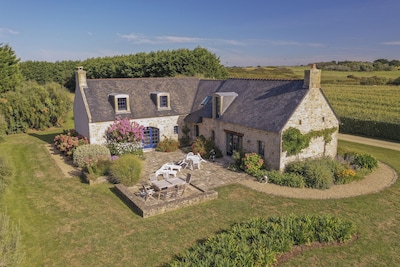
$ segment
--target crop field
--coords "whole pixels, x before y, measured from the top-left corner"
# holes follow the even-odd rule
[[[395,79],[400,77],[400,70],[390,71],[376,71],[366,72],[344,71],[330,71],[322,70],[321,83],[322,88],[333,108],[339,117],[345,117],[370,121],[374,121],[400,124],[400,86],[392,86],[380,85],[376,86],[353,84],[357,81],[353,78],[348,78],[349,75],[356,78],[379,77],[387,79]],[[277,79],[304,79],[304,70],[311,68],[308,66],[298,66],[294,67],[248,67],[242,68],[236,67],[232,68],[228,68],[229,76],[235,78],[254,78]]]
[[[353,86],[349,85],[324,85],[323,90],[333,108],[339,117],[349,117],[359,119],[400,124],[400,88],[396,86],[363,86],[357,85]]]
[[[254,78],[277,79],[304,79],[304,70],[310,69],[310,66],[296,66],[294,67],[237,67],[227,68],[229,73],[229,77],[234,78]],[[357,79],[372,77],[377,76],[375,77],[385,78],[388,80],[392,79],[393,80],[400,77],[400,70],[390,71],[372,71],[368,72],[346,71],[334,71],[322,70],[321,84],[324,86],[328,84],[351,84],[353,85],[357,83]],[[349,76],[354,77],[349,79]]]

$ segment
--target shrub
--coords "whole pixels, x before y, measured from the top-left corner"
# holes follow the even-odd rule
[[[189,137],[190,128],[185,124],[182,128],[182,136],[179,141],[180,141],[180,146],[182,147],[189,146],[190,144],[190,135]]]
[[[283,175],[282,183],[281,185],[290,187],[299,188],[304,188],[306,185],[305,180],[303,176],[295,173],[286,173],[284,174]]]
[[[125,119],[117,118],[108,128],[105,133],[106,145],[110,150],[112,155],[121,155],[127,153],[135,154],[139,155],[143,155],[142,146],[142,142],[144,134],[144,126],[140,125],[135,122],[130,122],[130,120],[126,118]]]
[[[205,156],[206,152],[206,141],[205,137],[201,135],[202,136],[197,137],[194,141],[191,146],[193,153],[195,154],[199,153],[201,156]]]
[[[255,177],[259,178],[263,176],[264,162],[264,161],[259,154],[255,153],[246,153],[242,159],[241,166],[242,169],[248,174]]]
[[[130,154],[124,154],[117,159],[113,161],[110,170],[111,176],[114,182],[123,184],[126,186],[132,186],[136,184],[140,179],[142,168],[142,162],[140,158],[134,155]]]
[[[97,178],[97,177],[102,176],[109,176],[112,163],[113,162],[109,159],[105,159],[99,158],[100,159],[93,160],[88,163],[85,168],[87,172]]]
[[[295,162],[288,164],[285,170],[285,173],[293,173],[304,176],[305,187],[323,189],[328,189],[333,185],[334,181],[334,175],[326,159],[320,159],[316,160],[309,160],[301,162]]]
[[[55,148],[65,155],[72,159],[74,151],[77,147],[89,143],[88,140],[73,129],[69,129],[71,130],[64,130],[62,134],[58,135],[55,136],[54,141]]]
[[[99,160],[100,159],[108,159],[108,161],[111,157],[110,150],[105,146],[97,144],[88,144],[77,147],[73,155],[73,163],[74,165],[82,168],[86,167],[94,162]]]
[[[378,161],[372,156],[367,154],[355,154],[353,159],[351,162],[351,164],[353,164],[360,167],[360,168],[364,168],[370,170],[376,169],[378,165]]]
[[[278,171],[275,170],[271,171],[265,172],[268,177],[268,182],[271,183],[282,186],[285,186],[299,188],[303,188],[306,186],[304,178],[302,175],[295,173],[282,173]]]
[[[174,140],[170,138],[165,137],[164,139],[157,144],[156,151],[165,152],[171,152],[176,151],[179,147],[179,141],[175,140]]]
[[[346,184],[352,182],[356,176],[356,172],[354,170],[350,169],[347,169],[345,168],[341,170],[337,172],[336,171],[335,178],[335,184]]]
[[[282,182],[284,178],[283,176],[284,176],[282,172],[275,170],[271,170],[273,171],[267,171],[266,174],[268,178],[268,182],[271,183],[278,185],[283,185],[283,182]]]
[[[304,172],[304,179],[307,187],[321,189],[327,189],[331,187],[333,185],[334,181],[334,177],[329,168],[317,161],[310,161],[305,165]]]
[[[209,152],[213,149],[214,149],[215,155],[216,158],[220,158],[222,157],[222,153],[220,149],[215,145],[215,142],[210,139],[206,139],[205,137],[201,135],[202,136],[197,137],[191,146],[193,153],[197,154],[198,152],[202,157],[206,158],[210,158]]]

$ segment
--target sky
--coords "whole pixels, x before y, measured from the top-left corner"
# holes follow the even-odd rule
[[[84,60],[90,58],[132,54],[165,50],[205,48],[218,57],[224,66],[287,66],[304,65],[317,62],[350,60],[359,61],[373,61],[377,59],[400,60],[400,0],[392,0],[240,0],[115,0],[111,1],[93,0],[0,0],[0,44],[9,44],[21,61],[43,61]]]

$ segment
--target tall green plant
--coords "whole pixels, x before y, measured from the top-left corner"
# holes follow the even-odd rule
[[[124,154],[117,159],[113,161],[110,171],[113,181],[121,183],[127,186],[132,186],[136,184],[140,179],[142,168],[142,161],[137,156],[130,154]]]

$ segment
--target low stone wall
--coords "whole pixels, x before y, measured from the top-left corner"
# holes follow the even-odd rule
[[[174,210],[185,207],[197,204],[218,198],[218,192],[213,190],[205,191],[199,188],[195,188],[198,192],[185,196],[174,199],[168,200],[161,200],[153,202],[153,200],[144,201],[144,199],[138,196],[128,189],[125,185],[121,184],[115,184],[115,193],[127,204],[130,209],[142,217],[145,218]]]

